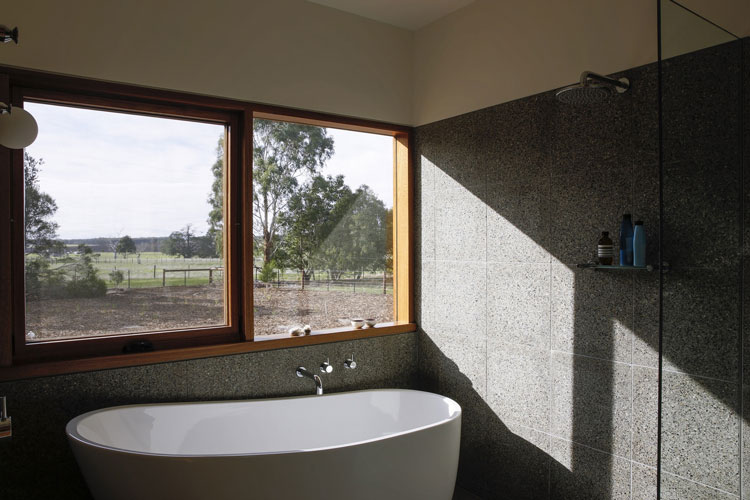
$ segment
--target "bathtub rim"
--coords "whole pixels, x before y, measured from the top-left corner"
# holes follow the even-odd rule
[[[85,446],[106,450],[112,452],[154,457],[173,458],[208,458],[241,457],[294,454],[327,451],[364,445],[423,431],[444,425],[461,418],[463,411],[462,407],[453,399],[433,392],[410,389],[366,389],[362,390],[338,392],[321,395],[308,395],[255,399],[200,401],[166,402],[162,403],[141,403],[101,408],[84,413],[73,418],[67,423],[65,428],[68,441],[74,441]],[[457,410],[453,415],[426,425],[387,435],[365,440],[351,442],[344,445],[318,447],[316,448],[262,452],[209,454],[177,454],[159,453],[139,451],[106,445],[89,440],[80,435],[77,430],[78,423],[88,417],[101,412],[113,410],[147,406],[198,405],[208,404],[266,402],[294,399],[321,398],[366,392],[403,392],[427,394],[436,397],[447,400],[456,406]]]

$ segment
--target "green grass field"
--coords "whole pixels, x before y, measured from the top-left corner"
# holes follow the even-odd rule
[[[124,280],[118,288],[128,288],[128,279],[130,288],[140,288],[161,287],[163,283],[163,270],[180,269],[202,269],[223,267],[223,260],[216,258],[212,259],[196,258],[185,259],[181,257],[171,256],[158,252],[143,252],[139,255],[129,254],[125,257],[119,256],[115,259],[113,252],[102,252],[94,255],[93,262],[98,272],[99,277],[103,279],[111,289],[115,287],[108,274],[114,270],[122,271]],[[165,286],[189,286],[206,285],[209,281],[209,271],[188,271],[182,272],[167,273]],[[214,270],[213,277],[215,282],[223,281],[223,272]]]
[[[109,288],[115,288],[115,284],[111,281],[109,274],[116,269],[123,272],[123,281],[117,288],[148,288],[165,286],[194,286],[207,285],[209,281],[209,271],[197,271],[193,269],[222,268],[223,264],[222,258],[185,258],[167,255],[159,252],[144,252],[115,258],[113,252],[102,252],[93,255],[93,263],[98,272],[98,276],[106,282]],[[365,278],[372,282],[353,285],[351,282],[327,282],[328,277],[326,272],[317,271],[310,287],[311,291],[315,290],[338,291],[351,291],[357,293],[382,293],[382,286],[379,282],[383,273],[366,273]],[[285,270],[275,275],[273,283],[279,280],[283,282],[299,282],[300,274],[294,270]],[[213,283],[221,283],[223,279],[223,271],[213,271]],[[342,280],[352,280],[355,276],[355,272],[342,274]],[[167,272],[165,282],[163,270],[187,270],[178,272]],[[390,282],[387,293],[392,294],[392,287]]]

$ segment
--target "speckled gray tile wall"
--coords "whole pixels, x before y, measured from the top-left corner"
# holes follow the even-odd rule
[[[615,238],[621,213],[629,212],[646,223],[649,262],[658,259],[659,176],[657,67],[653,65],[624,72],[633,84],[630,92],[599,105],[573,108],[559,104],[549,92],[420,127],[416,135],[418,222],[418,311],[420,326],[420,372],[424,386],[455,396],[464,407],[466,437],[459,480],[470,489],[489,498],[656,498],[659,335],[659,274],[609,274],[578,270],[574,265],[592,259],[599,232],[608,229]],[[741,191],[736,133],[739,128],[736,47],[721,46],[665,63],[664,253],[673,270],[665,278],[664,364],[667,376],[665,408],[663,492],[667,495],[735,495],[739,493],[739,396],[736,386],[739,371]],[[750,172],[745,175],[745,208],[750,215]],[[750,135],[750,90],[746,91],[746,136]],[[750,236],[750,218],[746,214],[745,233]],[[745,40],[745,58],[750,57],[750,42]]]
[[[742,42],[737,41],[667,60],[663,66],[663,104],[664,162],[663,166],[664,226],[663,257],[673,268],[663,281],[663,308],[662,475],[662,498],[739,498],[741,467],[741,362],[742,308],[743,266],[743,218],[742,201],[748,194],[742,182],[741,122],[749,115],[740,107]]]
[[[465,409],[459,481],[464,487],[488,498],[601,498],[624,495],[646,498],[655,487],[657,379],[654,368],[658,365],[658,277],[580,271],[575,264],[592,260],[601,231],[608,230],[615,238],[622,213],[629,212],[644,220],[649,232],[649,256],[657,255],[658,196],[657,73],[655,64],[626,72],[634,90],[596,106],[572,107],[557,102],[552,91],[417,128],[415,145],[418,265],[416,274],[420,331],[420,375],[424,387],[455,397]]]
[[[247,399],[309,394],[314,393],[314,386],[309,380],[296,377],[294,371],[299,364],[313,369],[329,357],[335,368],[331,375],[321,375],[326,392],[393,387],[414,388],[417,369],[417,334],[403,334],[336,343],[119,369],[0,383],[0,394],[8,396],[8,409],[13,418],[14,438],[0,441],[0,497],[4,500],[46,498],[79,500],[90,497],[67,443],[64,428],[66,423],[76,415],[102,407],[125,404],[179,401]],[[344,370],[343,363],[353,353],[358,364],[356,370]]]

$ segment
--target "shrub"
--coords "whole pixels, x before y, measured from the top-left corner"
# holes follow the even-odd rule
[[[275,262],[272,261],[264,264],[259,276],[260,281],[266,283],[270,282],[274,280],[276,276]]]
[[[66,287],[66,298],[89,298],[102,296],[106,294],[107,288],[106,283],[101,279],[97,277],[87,277],[87,278],[69,282]]]
[[[98,277],[97,272],[92,262],[91,251],[83,253],[73,267],[74,277],[73,281],[68,281],[66,288],[67,296],[72,298],[95,297],[102,296],[106,294],[107,287],[105,281]]]
[[[50,259],[40,256],[33,258],[27,258],[25,274],[27,299],[36,300],[44,298],[81,298],[96,297],[105,295],[107,289],[106,282],[99,278],[92,262],[91,251],[83,253],[75,259],[69,258],[61,259],[57,262],[62,264],[59,268],[52,269]]]
[[[32,300],[37,300],[43,298],[57,298],[65,296],[65,290],[66,286],[65,273],[59,269],[51,269],[49,258],[38,256],[27,261],[25,271],[26,293],[27,299]]]
[[[112,283],[117,287],[124,281],[124,276],[122,271],[120,270],[114,270],[109,273],[109,278]]]

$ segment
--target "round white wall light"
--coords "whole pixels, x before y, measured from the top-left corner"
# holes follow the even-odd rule
[[[16,107],[10,107],[0,103],[0,107],[5,107],[0,112],[0,145],[13,149],[22,149],[33,143],[37,136],[38,132],[38,126],[36,121],[30,113],[22,108]]]

